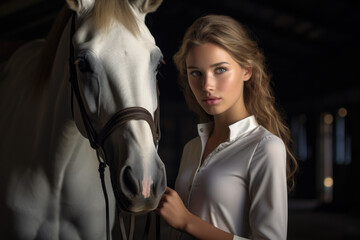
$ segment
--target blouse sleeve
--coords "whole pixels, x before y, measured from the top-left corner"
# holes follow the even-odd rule
[[[280,139],[274,136],[269,136],[262,139],[258,145],[249,164],[249,195],[250,199],[249,220],[252,233],[251,239],[269,239],[286,240],[287,236],[287,219],[288,215],[287,200],[286,162],[286,152],[284,144]]]

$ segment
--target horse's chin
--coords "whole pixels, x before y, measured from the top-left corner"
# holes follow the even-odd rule
[[[160,199],[132,199],[132,202],[129,202],[129,200],[125,201],[121,200],[122,201],[117,201],[118,205],[117,205],[119,210],[126,213],[139,215],[141,214],[145,214],[149,212],[154,211],[157,207]],[[128,204],[123,204],[121,203],[125,203],[128,202]]]

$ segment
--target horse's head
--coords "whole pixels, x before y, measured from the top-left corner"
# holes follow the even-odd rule
[[[113,189],[119,205],[124,211],[139,212],[155,209],[166,186],[166,177],[164,165],[158,155],[153,136],[152,121],[155,112],[158,106],[156,74],[158,66],[162,59],[162,54],[145,24],[145,17],[148,12],[156,10],[163,0],[110,0],[106,1],[84,0],[67,0],[68,5],[76,14],[74,23],[72,39],[74,60],[78,86],[78,104],[74,104],[74,114],[76,123],[81,133],[94,141],[99,154],[106,160],[110,168]],[[135,111],[121,119],[122,111],[130,108]],[[149,114],[137,114],[139,109],[146,109]],[[79,102],[83,101],[83,108]],[[85,113],[81,114],[82,108]]]

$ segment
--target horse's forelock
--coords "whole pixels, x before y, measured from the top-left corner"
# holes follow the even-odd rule
[[[96,1],[94,6],[93,13],[94,24],[96,29],[109,29],[111,25],[114,20],[122,23],[130,32],[136,36],[139,32],[139,30],[136,19],[130,5],[129,4],[128,0],[104,0],[100,1]]]

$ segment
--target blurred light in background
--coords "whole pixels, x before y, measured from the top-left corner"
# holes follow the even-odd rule
[[[339,108],[338,111],[336,118],[336,125],[335,148],[336,152],[335,155],[335,160],[337,164],[342,165],[347,165],[351,163],[351,142],[350,135],[347,133],[346,128],[346,117],[348,113],[346,108]]]

